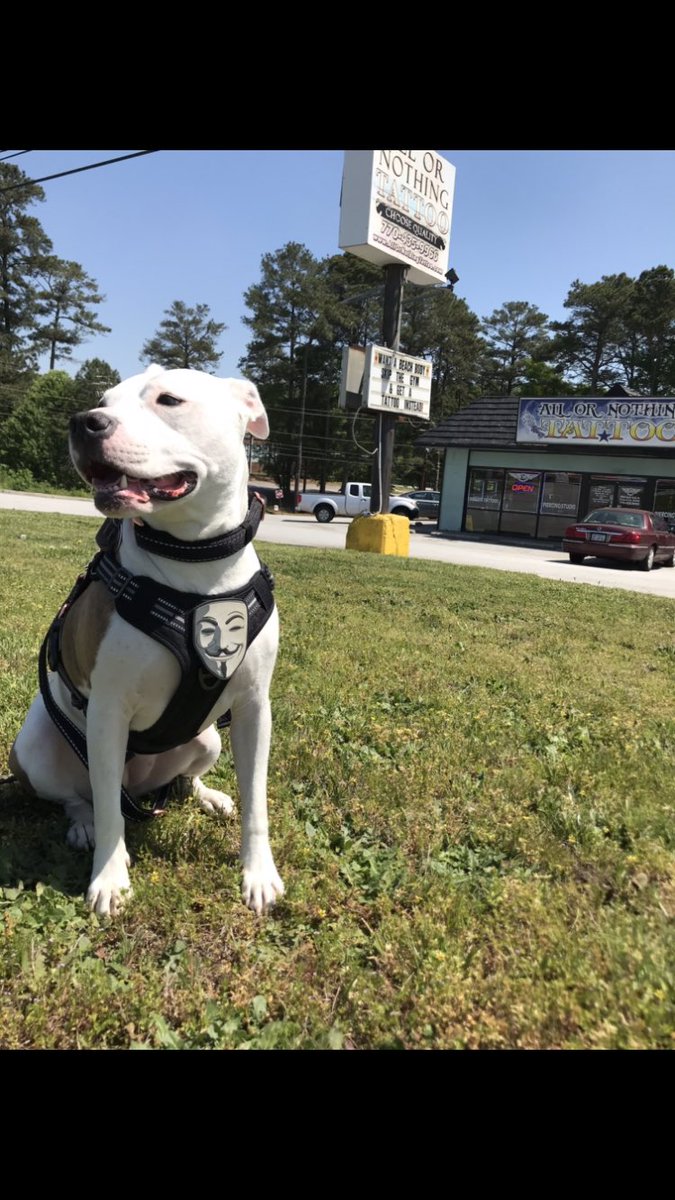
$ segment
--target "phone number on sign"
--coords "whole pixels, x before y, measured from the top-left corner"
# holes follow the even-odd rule
[[[434,247],[422,243],[415,237],[405,230],[398,229],[383,221],[380,233],[373,233],[373,240],[388,248],[395,249],[405,253],[407,257],[422,266],[436,266],[439,258],[439,251]],[[440,265],[436,268],[440,271]]]

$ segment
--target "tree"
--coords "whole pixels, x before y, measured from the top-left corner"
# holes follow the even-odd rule
[[[413,356],[430,358],[433,369],[430,424],[435,425],[479,395],[487,347],[480,333],[480,321],[463,299],[456,297],[448,288],[426,289],[409,285],[404,290],[401,348]],[[425,487],[430,453],[414,445],[421,432],[419,421],[409,419],[398,424],[396,432],[395,475],[398,482],[407,482],[412,486]]]
[[[630,361],[622,356],[627,385],[653,396],[672,394],[675,389],[675,270],[662,265],[642,272],[635,282],[626,318],[627,342],[632,352]]]
[[[548,343],[546,334],[549,318],[535,306],[525,301],[508,301],[500,308],[494,310],[491,316],[483,319],[482,331],[487,341],[487,357],[486,382],[490,389],[510,396],[521,381],[525,363],[534,358],[544,357]]]
[[[161,322],[155,336],[144,343],[140,358],[142,362],[156,363],[168,369],[183,368],[206,371],[217,367],[224,351],[216,350],[216,343],[228,326],[211,319],[209,305],[199,304],[191,308],[180,301],[175,301],[165,311],[166,315]]]
[[[401,336],[402,348],[412,355],[431,358],[433,366],[433,378],[431,404],[432,420],[438,421],[467,404],[479,394],[487,347],[480,333],[480,321],[463,299],[457,297],[448,289],[434,290],[430,292],[410,286],[404,293],[404,312]]]
[[[315,296],[321,311],[317,344],[311,355],[314,366],[312,401],[315,411],[305,441],[306,463],[323,491],[329,479],[338,479],[344,484],[349,479],[369,479],[372,462],[368,450],[358,442],[371,442],[372,415],[362,417],[357,435],[355,417],[337,407],[342,361],[342,349],[346,346],[364,346],[381,340],[384,281],[382,269],[348,253],[339,253],[321,260],[318,267],[319,289]]]
[[[522,397],[561,397],[581,394],[583,388],[578,388],[571,384],[551,365],[541,361],[529,360],[523,365],[522,374],[522,381],[518,388],[518,394]]]
[[[110,332],[109,328],[99,322],[95,310],[90,306],[104,303],[105,297],[99,293],[95,280],[88,276],[78,262],[63,260],[53,255],[44,257],[36,275],[40,285],[35,294],[35,311],[37,316],[47,320],[29,335],[38,352],[49,351],[49,370],[53,371],[57,360],[70,358],[74,347],[87,340],[87,335]]]
[[[37,369],[35,365],[29,365],[17,356],[0,352],[0,426],[11,415],[18,404],[24,399],[37,376]]]
[[[340,253],[322,260],[321,268],[325,279],[328,305],[327,315],[332,325],[335,340],[340,345],[364,346],[370,343],[377,343],[381,340],[384,285],[382,268],[369,263],[350,253]]]
[[[294,473],[303,488],[308,474],[324,489],[329,479],[368,478],[371,460],[367,451],[360,450],[353,436],[353,416],[337,408],[342,346],[380,339],[382,296],[361,295],[383,287],[382,271],[349,255],[333,255],[319,261],[301,244],[293,242],[262,258],[260,280],[244,294],[252,315],[243,318],[253,334],[239,367],[258,384],[271,419],[271,436],[262,453],[267,468],[282,487],[290,504]],[[360,435],[370,441],[369,429]]]
[[[85,361],[74,378],[74,396],[77,403],[77,410],[80,411],[96,407],[105,391],[121,382],[121,377],[118,371],[113,368],[104,360],[96,358]]]
[[[79,479],[71,462],[68,450],[68,424],[70,416],[80,408],[77,397],[75,383],[64,371],[54,371],[40,377],[34,382],[27,395],[16,406],[13,413],[0,428],[0,462],[13,469],[29,469],[36,480],[67,487],[75,487]]]
[[[241,319],[252,330],[252,339],[238,365],[264,392],[264,402],[273,421],[272,435],[264,453],[269,467],[287,496],[291,494],[293,472],[297,464],[300,441],[300,421],[305,410],[310,367],[309,346],[314,338],[319,319],[319,303],[318,262],[308,249],[299,243],[289,242],[277,251],[262,255],[260,281],[250,286],[244,294],[244,300],[251,313]]]
[[[36,278],[46,255],[52,250],[52,244],[36,218],[25,211],[34,203],[45,199],[44,190],[38,185],[30,183],[26,174],[12,164],[0,163],[0,365],[1,379],[5,380],[34,366],[34,351],[26,336],[34,328],[36,313]]]
[[[599,387],[612,384],[622,366],[622,352],[625,358],[627,339],[627,320],[633,301],[635,282],[625,273],[602,277],[600,281],[592,284],[584,284],[576,279],[572,284],[563,305],[573,312],[568,321],[550,323],[555,335],[551,344],[551,357],[571,373],[572,380],[589,386],[591,394],[596,394]]]

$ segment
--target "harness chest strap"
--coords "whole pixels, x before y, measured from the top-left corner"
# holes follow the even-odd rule
[[[128,744],[131,751],[142,754],[159,753],[184,743],[196,735],[232,676],[225,678],[214,675],[206,667],[195,646],[197,613],[204,605],[215,606],[222,601],[244,604],[247,612],[246,651],[268,620],[274,608],[273,577],[264,563],[245,587],[232,592],[211,596],[179,592],[145,577],[132,576],[104,552],[98,559],[94,576],[102,581],[114,597],[116,610],[122,618],[170,650],[179,662],[181,678],[178,688],[158,721],[146,731],[131,731]]]

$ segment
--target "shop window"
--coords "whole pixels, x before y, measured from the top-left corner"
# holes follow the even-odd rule
[[[503,508],[504,512],[537,513],[539,497],[542,476],[540,472],[507,470],[505,479]]]
[[[499,510],[501,506],[504,475],[503,469],[473,468],[471,472],[467,502],[467,508],[475,509]]]
[[[581,485],[581,474],[565,472],[545,472],[541,499],[539,524],[537,532],[539,537],[562,537],[567,526],[577,518]]]
[[[566,518],[547,516],[540,516],[537,532],[538,538],[562,538],[567,527],[574,522],[575,518]]]
[[[644,507],[644,495],[646,488],[646,481],[639,483],[632,482],[627,484],[617,484],[617,500],[616,502],[619,507],[630,507],[639,508]]]
[[[565,472],[545,472],[540,511],[542,515],[567,517],[570,522],[577,517],[581,478],[580,474]]]
[[[654,511],[665,516],[675,513],[675,479],[670,479],[666,480],[657,480],[655,490],[654,507]]]
[[[606,477],[592,477],[588,500],[588,512],[604,507],[645,508],[645,504],[648,482],[645,478],[635,477],[620,478],[608,476]]]
[[[610,507],[614,506],[615,486],[614,482],[599,482],[593,481],[590,488],[589,493],[588,505],[589,511],[602,507]]]
[[[497,532],[499,527],[499,510],[471,508],[467,510],[464,528],[469,532]]]
[[[526,513],[519,511],[508,511],[504,510],[501,517],[500,532],[504,533],[535,537],[536,532],[537,517],[535,513]]]

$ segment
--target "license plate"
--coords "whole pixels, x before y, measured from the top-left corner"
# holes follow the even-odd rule
[[[590,540],[597,542],[607,542],[609,534],[593,532],[590,535]]]

